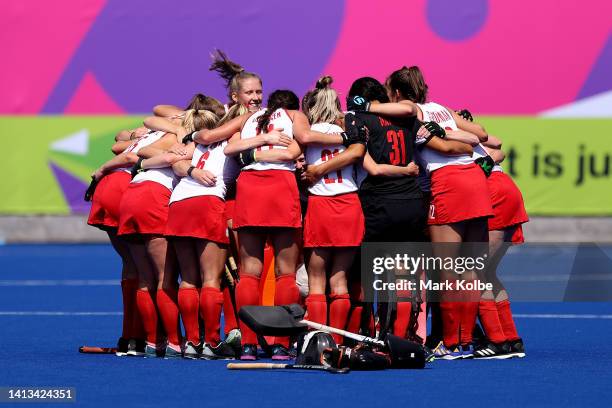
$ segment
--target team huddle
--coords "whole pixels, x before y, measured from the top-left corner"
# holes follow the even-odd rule
[[[495,273],[509,242],[523,242],[521,224],[528,221],[520,191],[500,165],[504,158],[500,140],[488,134],[466,109],[457,112],[427,99],[428,87],[419,67],[403,67],[391,73],[384,84],[369,76],[355,80],[347,94],[347,112],[343,112],[331,78],[325,75],[301,100],[291,90],[274,90],[262,108],[263,80],[217,51],[211,67],[227,82],[228,104],[201,94],[195,95],[186,108],[158,104],[141,128],[119,132],[112,150],[116,156],[95,170],[86,198],[92,201],[88,224],[105,230],[122,261],[123,329],[117,348],[118,355],[257,360],[259,337],[237,318],[241,306],[261,304],[265,253],[273,253],[275,279],[274,304],[304,304],[308,320],[353,332],[383,336],[386,332],[426,345],[437,358],[450,360],[471,358],[500,359],[525,356],[523,343],[514,324],[507,292]],[[493,283],[492,290],[445,294],[438,301],[426,303],[420,294],[399,290],[393,302],[380,303],[375,309],[364,298],[359,254],[361,242],[415,242],[450,243],[490,242],[484,279]],[[263,350],[272,360],[287,360],[294,356],[293,339],[276,336]],[[426,318],[431,312],[431,332],[427,334]],[[462,277],[477,280],[477,272],[471,271]],[[345,342],[341,335],[333,335],[336,344]],[[478,335],[478,319],[485,333]]]

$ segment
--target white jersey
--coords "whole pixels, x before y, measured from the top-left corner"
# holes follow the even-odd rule
[[[140,139],[135,141],[120,154],[134,153],[135,155],[140,149],[153,143],[160,139],[166,132],[160,131],[155,132],[151,132],[146,134]],[[132,169],[128,167],[124,167],[113,170],[116,171],[120,171],[130,173]]]
[[[425,146],[421,151],[419,157],[428,173],[445,166],[450,165],[463,165],[473,163],[473,158],[469,155],[450,156],[442,154]],[[430,102],[425,104],[418,104],[423,114],[423,122],[428,122],[432,121],[437,123],[446,130],[457,130],[458,128],[452,114],[444,107],[436,103]]]
[[[473,145],[473,150],[472,159],[474,160],[479,159],[479,158],[488,156],[488,154],[485,149],[483,145],[479,143],[478,145],[474,146]]]
[[[281,108],[273,112],[270,118],[268,130],[283,128],[283,133],[293,139],[293,124],[291,119],[285,110]],[[281,163],[257,162],[244,167],[243,170],[282,170],[295,171],[295,165],[293,161]],[[266,110],[260,110],[250,117],[245,124],[241,132],[241,138],[246,139],[256,137],[261,133],[257,131],[257,120]],[[262,145],[255,150],[262,151],[273,149],[287,149],[283,146]]]
[[[492,170],[494,172],[503,172],[503,169],[501,165],[497,164],[496,163]]]
[[[213,195],[225,200],[228,185],[234,182],[239,172],[239,167],[234,159],[224,154],[224,149],[227,145],[227,141],[223,141],[207,145],[198,144],[194,152],[191,165],[199,169],[204,169],[212,173],[216,176],[216,184],[213,186],[206,186],[201,184],[189,176],[183,177],[173,191],[170,199],[170,203],[198,196]]]
[[[327,174],[309,189],[309,193],[320,196],[333,196],[357,191],[357,184],[355,178],[354,166],[350,165],[338,170]],[[305,158],[306,164],[318,165],[334,157],[343,152],[346,148],[342,145],[332,145],[310,144],[306,147]],[[343,129],[337,125],[325,123],[319,123],[312,126],[312,130],[328,134],[338,134],[342,133]]]
[[[139,183],[147,181],[155,182],[160,184],[172,191],[178,182],[178,178],[173,171],[171,167],[167,167],[165,168],[149,169],[145,171],[139,173],[132,179],[131,183]]]
[[[133,183],[140,183],[146,181],[152,181],[161,184],[172,191],[172,190],[178,181],[178,179],[170,167],[166,167],[168,168],[151,169],[138,173],[131,181]],[[138,143],[138,147],[131,151],[135,153],[143,147],[152,144],[153,142],[149,142],[145,144]],[[155,141],[160,139],[166,132],[154,132],[160,134]],[[140,143],[144,138],[139,141]]]

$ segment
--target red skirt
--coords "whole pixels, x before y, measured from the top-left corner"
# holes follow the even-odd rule
[[[365,226],[364,216],[359,198],[355,192],[336,196],[322,196],[312,195],[308,197],[308,205],[304,225],[304,247],[354,247],[360,245],[364,236]]]
[[[98,184],[94,193],[87,223],[98,228],[105,230],[117,228],[119,224],[119,205],[121,198],[131,181],[131,174],[120,171],[111,173],[103,177]]]
[[[508,227],[524,223],[528,221],[528,216],[525,210],[523,198],[521,192],[511,178],[503,172],[496,171],[491,174],[487,181],[493,208],[494,217],[488,219],[488,230],[501,230]]]
[[[466,165],[451,165],[440,168],[431,173],[431,188],[432,194],[428,220],[428,225],[440,225],[451,224],[467,220],[492,216],[493,212],[486,178],[481,168],[475,164]]]
[[[223,200],[216,196],[206,195],[193,197],[172,203],[169,207],[168,219],[165,232],[165,236],[191,237],[213,241],[222,244],[228,244],[227,227],[225,216],[225,204]]]
[[[286,170],[264,170],[262,171],[242,171],[237,180],[237,191],[233,222],[234,229],[245,227],[278,227],[301,228],[301,212],[298,189],[294,173]]]
[[[169,209],[168,205],[171,193],[169,189],[159,183],[151,181],[145,181],[140,183],[131,183],[121,199],[120,208],[120,218],[118,234],[121,235],[142,234],[153,235],[163,235],[165,232]]]
[[[519,224],[515,230],[511,238],[511,242],[514,244],[521,244],[525,242],[522,226],[522,224]]]
[[[236,200],[234,199],[230,199],[225,201],[225,215],[226,221],[233,220],[235,211],[235,204]]]

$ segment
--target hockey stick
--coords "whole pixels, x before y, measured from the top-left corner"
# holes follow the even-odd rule
[[[89,202],[91,202],[92,199],[96,188],[100,180],[96,180],[92,175],[91,180],[91,181],[89,185],[84,194],[84,201]]]
[[[350,332],[340,329],[329,326],[324,325],[314,322],[307,320],[302,320],[298,323],[304,324],[313,329],[320,330],[331,333],[336,334],[367,344],[374,346],[385,347],[385,342],[381,340],[358,334]]]
[[[79,353],[90,354],[114,354],[117,352],[117,348],[113,347],[107,347],[87,346],[83,346],[79,347]]]
[[[345,374],[351,371],[347,368],[336,368],[327,366],[309,365],[288,364],[270,363],[228,363],[227,368],[231,370],[246,370],[269,369],[290,369],[305,370],[322,371],[334,374]]]
[[[234,312],[234,316],[237,323],[239,320],[235,291],[237,283],[239,280],[238,268],[234,256],[238,254],[238,248],[233,235],[233,232],[228,226],[227,231],[229,239],[228,256],[225,263],[225,276],[228,286],[230,297]]]

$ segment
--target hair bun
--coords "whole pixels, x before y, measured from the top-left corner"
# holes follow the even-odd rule
[[[330,76],[322,76],[317,82],[315,87],[317,88],[315,89],[325,89],[329,87],[333,82],[333,78]]]

